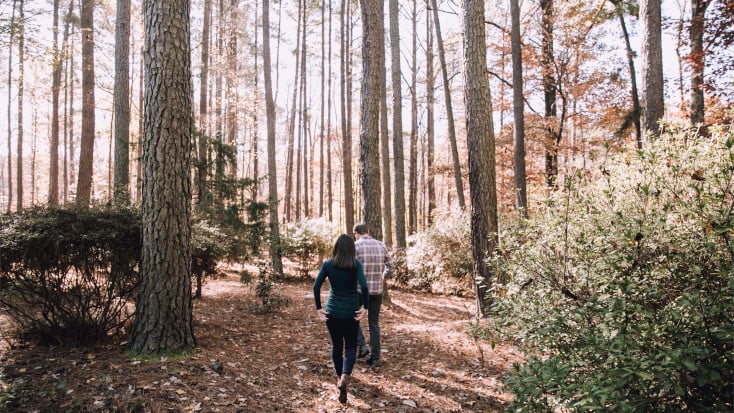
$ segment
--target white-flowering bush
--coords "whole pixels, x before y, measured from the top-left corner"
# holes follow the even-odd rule
[[[298,263],[300,276],[307,277],[310,271],[318,271],[321,262],[327,257],[331,255],[334,243],[340,232],[338,226],[333,222],[320,218],[313,218],[287,224],[281,239],[283,246],[284,255],[290,259]]]
[[[712,132],[710,139],[683,133],[668,135],[648,144],[644,150],[615,154],[598,161],[595,171],[569,176],[558,191],[551,196],[546,209],[527,220],[508,227],[500,234],[500,252],[494,262],[508,294],[496,297],[490,318],[494,335],[517,342],[529,356],[506,381],[516,397],[509,409],[519,411],[616,411],[625,412],[678,411],[717,412],[732,411],[734,396],[734,183],[734,137],[731,129]]]

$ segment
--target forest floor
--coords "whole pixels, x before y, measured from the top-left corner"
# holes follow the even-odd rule
[[[125,354],[126,342],[121,339],[91,348],[49,347],[0,337],[0,412],[305,412],[501,412],[510,397],[502,388],[502,379],[521,356],[510,346],[498,345],[493,348],[488,342],[475,340],[466,332],[474,311],[474,301],[468,298],[441,296],[390,289],[390,304],[384,304],[381,314],[382,348],[381,366],[373,369],[361,359],[357,361],[350,384],[348,404],[338,403],[335,375],[330,358],[330,342],[326,326],[316,318],[311,281],[276,284],[272,291],[288,300],[288,305],[265,313],[257,310],[254,287],[241,284],[237,276],[231,275],[223,279],[211,280],[204,285],[203,298],[194,301],[194,325],[198,345],[193,355],[173,358],[133,359]],[[0,319],[0,328],[7,332],[7,320]]]

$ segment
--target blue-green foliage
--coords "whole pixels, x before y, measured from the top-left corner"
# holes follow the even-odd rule
[[[500,234],[500,249],[494,263],[503,282],[497,285],[490,328],[497,337],[512,340],[526,351],[527,358],[506,381],[516,398],[509,409],[517,411],[731,412],[734,398],[734,187],[734,136],[731,129],[717,131],[708,139],[682,134],[663,136],[642,150],[616,154],[599,161],[595,172],[578,173],[566,179],[564,186],[551,196],[550,201],[529,220],[512,224]]]

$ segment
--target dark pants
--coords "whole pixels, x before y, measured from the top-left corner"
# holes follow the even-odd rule
[[[368,314],[368,324],[370,340],[370,360],[378,360],[380,357],[381,348],[380,341],[380,335],[379,316],[382,299],[382,295],[370,295],[369,299]],[[366,341],[360,327],[358,330],[357,346],[365,345]]]
[[[326,323],[332,342],[332,358],[337,376],[339,377],[343,374],[351,374],[356,360],[357,334],[359,327],[359,322],[353,319],[336,319],[328,318]]]

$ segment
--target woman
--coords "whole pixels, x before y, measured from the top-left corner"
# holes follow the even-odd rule
[[[358,323],[367,312],[359,303],[358,284],[360,288],[364,306],[368,305],[369,296],[368,289],[362,265],[356,258],[354,241],[349,235],[341,234],[336,241],[333,250],[332,258],[324,262],[314,284],[314,296],[318,319],[326,322],[332,344],[332,358],[338,379],[339,400],[342,404],[347,402],[347,385],[356,359]],[[331,286],[326,304],[322,309],[320,292],[322,284],[327,277]]]

